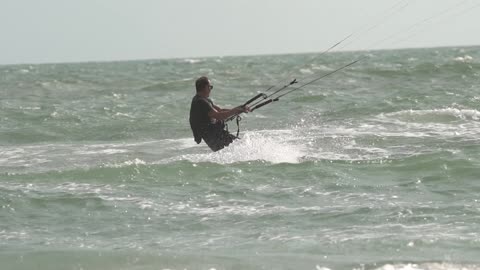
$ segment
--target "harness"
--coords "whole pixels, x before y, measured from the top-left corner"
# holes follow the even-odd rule
[[[240,122],[242,119],[240,115],[236,115],[234,118],[236,119],[237,130],[236,135],[236,139],[240,139],[239,135],[240,131]],[[229,131],[228,124],[229,123],[225,122],[225,129],[228,133]]]

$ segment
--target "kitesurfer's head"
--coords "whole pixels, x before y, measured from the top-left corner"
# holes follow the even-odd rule
[[[197,94],[201,94],[202,96],[209,97],[209,95],[212,88],[213,90],[213,86],[208,78],[209,77],[203,76],[199,78],[198,78],[195,83],[196,89]]]

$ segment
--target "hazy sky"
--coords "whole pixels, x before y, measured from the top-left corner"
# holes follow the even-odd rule
[[[355,34],[338,48],[343,50],[464,45],[480,45],[480,0],[272,0],[30,0],[0,0],[0,64],[68,62],[213,56],[289,53],[306,52],[321,52],[350,34]]]

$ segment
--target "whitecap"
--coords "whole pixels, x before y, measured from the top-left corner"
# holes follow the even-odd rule
[[[474,58],[468,55],[464,55],[466,56],[460,56],[453,59],[458,62],[462,62],[466,63],[467,62],[471,62],[473,59]]]
[[[135,165],[135,166],[142,165],[147,165],[147,162],[141,159],[137,158],[134,159],[125,161],[120,163],[106,164],[105,163],[104,167],[115,168],[121,168],[130,166]]]
[[[115,113],[115,116],[130,118],[135,118],[135,117],[127,113],[124,113],[119,112]]]
[[[129,152],[128,150],[124,149],[102,149],[100,150],[80,150],[75,152],[75,154],[82,155],[97,155],[101,154],[110,155]]]
[[[312,65],[312,69],[317,70],[326,71],[330,71],[335,70],[327,66],[323,65]]]
[[[480,120],[480,111],[472,109],[470,109],[442,108],[444,109],[415,110],[407,110],[389,113],[381,114],[380,117],[394,117],[398,116],[403,117],[407,117],[416,116],[417,118],[409,120],[412,120],[418,119],[421,120],[423,119],[417,117],[431,117],[427,120],[435,121],[435,116],[449,116],[453,117],[452,120],[458,119],[467,120]],[[440,120],[444,120],[443,118]]]
[[[199,63],[203,61],[200,59],[183,59],[182,61],[186,63],[193,64]]]
[[[386,264],[376,269],[379,270],[448,270],[480,270],[480,266],[476,265],[465,265],[450,263],[423,263],[419,264],[415,263],[405,263],[403,264]]]
[[[282,132],[280,131],[275,131],[276,137],[270,130],[267,135],[263,132],[247,132],[241,140],[237,140],[229,146],[217,152],[202,154],[189,154],[178,157],[178,159],[188,160],[195,163],[202,162],[212,162],[222,164],[229,164],[237,162],[254,161],[264,161],[276,164],[277,163],[299,163],[305,155],[304,146],[296,143],[292,141],[293,137],[285,136],[285,130],[283,136],[279,136]]]
[[[300,72],[303,74],[313,74],[313,71],[309,69],[300,69]]]

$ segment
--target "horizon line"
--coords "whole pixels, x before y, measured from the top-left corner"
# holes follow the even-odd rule
[[[250,54],[214,55],[198,56],[176,57],[152,58],[147,58],[108,60],[109,59],[101,60],[91,60],[69,61],[47,62],[41,62],[37,63],[33,62],[12,63],[2,64],[0,62],[0,67],[11,66],[35,65],[74,64],[101,63],[133,62],[146,61],[178,60],[191,59],[204,59],[215,58],[238,57],[268,56],[281,56],[294,55],[317,54],[323,53],[321,51],[317,51],[311,52],[283,52],[267,54],[269,53]],[[328,54],[339,53],[345,53],[387,51],[411,50],[418,49],[428,49],[465,48],[480,47],[480,43],[475,45],[446,45],[418,47],[413,46],[411,47],[389,48],[371,49],[342,50],[328,52]]]

